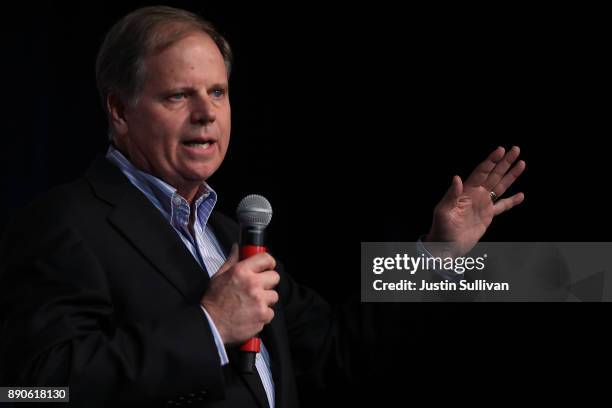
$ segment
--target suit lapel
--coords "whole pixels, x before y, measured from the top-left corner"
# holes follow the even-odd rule
[[[239,233],[239,228],[232,220],[218,213],[217,211],[213,211],[209,218],[208,223],[219,243],[221,248],[224,252],[225,257],[227,258],[231,249],[231,246],[238,241]]]
[[[185,246],[172,227],[142,193],[129,182],[121,172],[105,159],[98,159],[92,166],[87,176],[90,183],[98,196],[114,205],[108,216],[109,222],[129,240],[146,259],[178,290],[182,293],[189,303],[199,302],[201,295],[205,290],[209,280],[208,275],[198,264]]]

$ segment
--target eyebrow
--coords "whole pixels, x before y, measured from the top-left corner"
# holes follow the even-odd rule
[[[185,92],[185,93],[197,91],[197,88],[193,86],[178,86],[180,87],[170,88],[162,92],[169,94],[180,92]],[[207,88],[210,89],[221,89],[226,90],[230,87],[228,83],[215,83],[209,87]]]

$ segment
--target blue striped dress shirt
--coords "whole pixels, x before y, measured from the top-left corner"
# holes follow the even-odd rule
[[[226,259],[214,234],[208,225],[208,219],[212,212],[217,200],[217,194],[205,181],[193,205],[194,210],[193,235],[190,231],[189,226],[191,211],[190,205],[174,188],[157,177],[137,169],[132,164],[122,153],[111,145],[106,156],[109,161],[118,167],[133,185],[141,191],[152,204],[156,207],[175,230],[184,244],[202,268],[212,277],[224,263]],[[275,408],[274,400],[275,396],[274,383],[271,372],[270,357],[268,352],[262,342],[261,351],[256,357],[256,367],[265,390],[270,408]],[[217,348],[221,364],[225,365],[229,362],[223,341],[215,325],[207,311],[202,307],[205,316],[211,328]]]

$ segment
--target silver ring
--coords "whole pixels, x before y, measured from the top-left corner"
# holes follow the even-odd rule
[[[495,192],[491,191],[490,193],[490,197],[493,203],[495,203],[499,198]]]

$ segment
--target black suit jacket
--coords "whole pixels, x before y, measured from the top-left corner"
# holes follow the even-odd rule
[[[128,181],[122,173],[105,159],[99,158],[82,179],[53,190],[28,208],[7,230],[1,252],[0,287],[0,385],[69,385],[72,406],[170,406],[267,407],[266,396],[258,375],[241,375],[234,367],[235,349],[228,350],[231,364],[221,367],[211,331],[199,302],[209,283],[209,275],[200,268],[173,229],[146,197]],[[338,339],[330,307],[316,294],[296,284],[280,267],[279,302],[275,307],[275,318],[263,331],[262,338],[271,356],[277,408],[298,406],[295,377],[321,372]],[[238,236],[238,226],[230,219],[214,211],[208,221],[226,253]],[[335,353],[334,364],[343,360]]]

